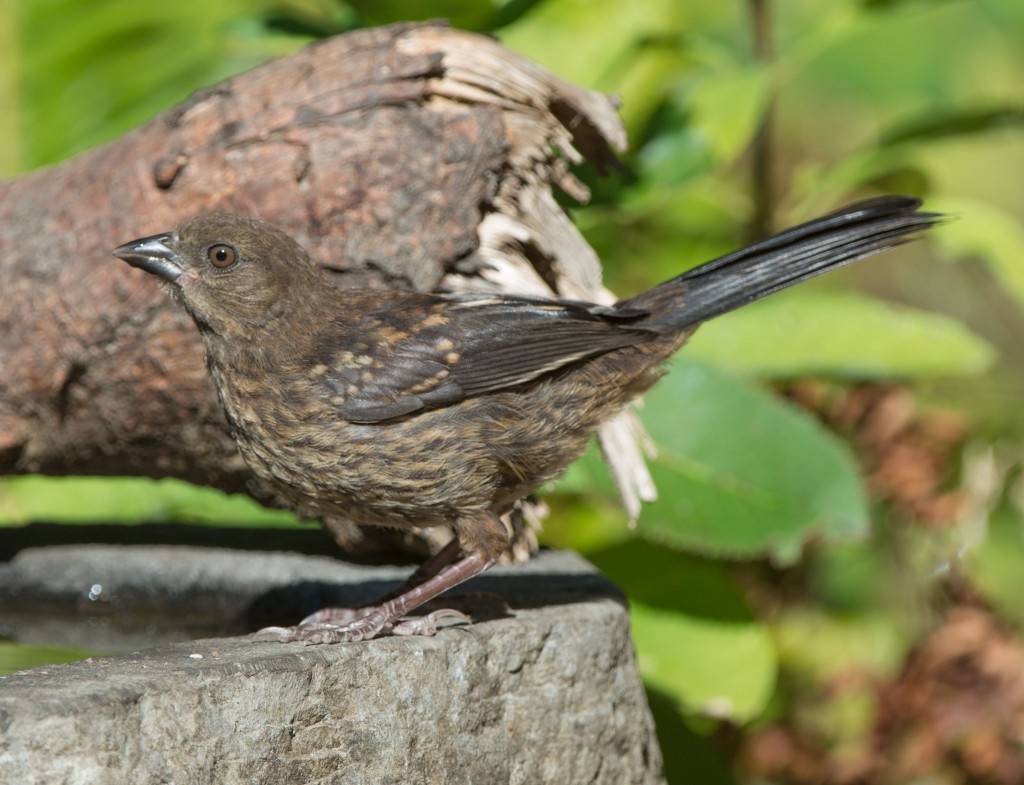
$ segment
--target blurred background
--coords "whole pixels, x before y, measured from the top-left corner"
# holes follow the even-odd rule
[[[317,39],[362,26],[443,16],[459,27],[487,32],[572,82],[619,96],[631,143],[622,172],[604,181],[583,169],[595,197],[571,212],[604,261],[609,288],[629,295],[717,254],[860,197],[886,192],[912,193],[953,218],[926,240],[784,293],[704,327],[646,402],[641,414],[660,449],[654,471],[660,495],[631,530],[598,457],[590,454],[545,496],[552,509],[543,543],[580,550],[630,594],[638,654],[672,783],[1017,783],[1024,780],[1024,406],[1024,4],[1017,0],[500,0],[184,0],[159,7],[127,0],[10,0],[0,4],[0,176],[14,177],[117,137],[200,88]],[[168,480],[14,477],[0,479],[0,529],[41,521],[61,523],[181,521],[206,525],[302,526],[286,514]],[[76,651],[25,651],[0,642],[0,672],[80,656]]]

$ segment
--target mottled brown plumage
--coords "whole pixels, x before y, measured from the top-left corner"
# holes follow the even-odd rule
[[[195,218],[171,232],[122,245],[114,254],[160,277],[197,323],[205,343],[208,365],[233,434],[246,463],[305,514],[341,516],[363,524],[400,527],[449,526],[457,539],[416,574],[416,583],[390,600],[354,614],[329,608],[280,633],[281,639],[329,642],[364,639],[385,631],[430,632],[431,620],[399,621],[405,613],[492,564],[508,538],[498,518],[524,496],[555,477],[583,452],[591,432],[660,378],[662,364],[703,321],[796,282],[896,244],[935,222],[936,216],[917,212],[917,200],[893,197],[861,203],[712,262],[614,306],[510,296],[451,295],[339,289],[289,236],[258,221],[227,214]]]

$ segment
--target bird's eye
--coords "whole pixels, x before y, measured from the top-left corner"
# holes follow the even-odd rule
[[[236,251],[232,246],[224,244],[216,244],[209,247],[207,251],[207,256],[210,263],[216,268],[223,269],[230,267],[236,262],[238,257]]]

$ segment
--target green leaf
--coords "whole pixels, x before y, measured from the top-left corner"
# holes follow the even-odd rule
[[[700,131],[694,126],[684,123],[676,130],[656,137],[642,148],[638,156],[638,162],[642,179],[640,187],[647,191],[659,188],[673,188],[713,169],[715,163],[711,147],[711,142],[706,133]]]
[[[813,606],[795,606],[784,611],[772,625],[781,667],[803,680],[825,685],[845,671],[852,670],[882,678],[892,677],[900,668],[913,637],[906,623],[895,614],[865,612],[840,618],[829,616]]]
[[[692,60],[685,49],[675,46],[641,46],[625,60],[616,72],[615,93],[623,97],[618,112],[626,128],[628,137],[632,141],[641,139],[648,133],[647,124],[671,91],[673,83],[678,80],[680,74],[692,67]]]
[[[647,395],[642,417],[658,444],[659,456],[651,468],[661,498],[642,512],[638,531],[645,537],[677,547],[706,553],[744,557],[767,556],[782,564],[797,560],[803,543],[812,536],[847,538],[865,535],[869,525],[868,508],[853,459],[843,444],[807,415],[744,382],[704,364],[680,356],[672,364],[671,372]]]
[[[753,617],[742,595],[729,579],[724,562],[701,557],[635,538],[588,552],[586,557],[609,578],[623,589],[632,600],[653,608],[721,621],[753,622]]]
[[[801,569],[806,571],[809,593],[816,598],[818,604],[836,613],[853,615],[891,606],[894,583],[893,562],[886,546],[876,538],[857,542],[832,543],[829,547],[814,548],[809,556],[801,565]]]
[[[955,218],[934,235],[937,245],[953,258],[980,257],[987,262],[992,272],[1002,283],[1005,289],[1015,300],[1020,307],[1024,309],[1024,225],[1018,217],[991,204],[971,199],[933,199],[929,205]]]
[[[402,22],[443,18],[447,20],[455,27],[472,30],[484,30],[503,8],[513,4],[508,0],[431,0],[427,3],[420,0],[347,0],[347,4],[359,12],[365,22],[372,25],[380,25]]]
[[[960,108],[939,110],[933,115],[913,119],[888,130],[878,142],[883,146],[889,146],[924,140],[931,141],[951,137],[981,133],[985,134],[1002,129],[1013,129],[1024,125],[1024,112],[1017,106],[1006,107]]]
[[[673,106],[679,119],[671,123],[671,130],[656,136],[641,149],[638,162],[645,188],[676,187],[701,174],[723,165],[731,164],[747,149],[763,115],[768,98],[768,80],[763,69],[730,65],[716,70],[708,70],[685,81],[677,91]]]
[[[176,521],[277,527],[298,525],[297,519],[288,511],[266,509],[247,496],[225,494],[214,489],[195,486],[176,479],[154,480],[143,478],[45,477],[38,474],[4,478],[0,483],[0,527],[23,524],[35,521],[77,523],[137,523],[149,521]]]
[[[683,9],[673,0],[549,0],[539,4],[529,13],[501,31],[502,44],[536,61],[560,76],[579,85],[608,92],[618,92],[622,70],[647,40],[669,37],[679,33]]]
[[[1024,523],[1019,514],[1001,508],[990,516],[985,538],[969,555],[965,561],[970,573],[972,585],[976,586],[986,601],[996,609],[1002,617],[1013,623],[1019,630],[1024,628],[1024,608],[1021,603],[1021,598],[1024,594],[1024,572],[1020,569],[1024,560]]]
[[[773,644],[767,631],[757,622],[722,621],[692,617],[679,613],[655,609],[635,602],[632,606],[632,624],[640,672],[648,686],[672,696],[687,710],[709,716],[743,722],[758,716],[767,704],[775,684],[776,662]]]
[[[20,13],[15,2],[0,3],[0,107],[4,107],[0,114],[0,178],[7,177],[18,170],[21,159],[21,149],[22,141],[19,134],[21,100],[18,69],[20,61],[21,34],[18,24]]]
[[[833,760],[863,760],[870,751],[872,732],[876,728],[880,709],[877,685],[896,678],[914,641],[913,626],[893,613],[864,613],[842,618],[828,617],[813,606],[785,606],[772,625],[787,695],[793,702],[787,707],[788,719],[811,731],[822,749],[827,749]]]
[[[753,617],[740,591],[732,583],[723,564],[639,540],[632,540],[589,553],[588,558],[627,593],[631,602],[634,638],[641,670],[648,687],[670,698],[681,710],[742,722],[761,714],[771,695],[776,671],[776,658],[773,644],[765,628]]]
[[[708,359],[737,370],[767,376],[793,376],[809,374],[845,375],[860,378],[904,378],[974,376],[989,370],[997,357],[993,347],[951,317],[906,307],[897,307],[851,292],[801,290],[760,302],[702,326],[685,350],[690,358]]]
[[[4,641],[0,641],[0,676],[30,668],[85,659],[97,653],[71,648],[48,646],[31,646]]]
[[[93,145],[106,141],[138,124],[202,87],[298,47],[309,38],[276,34],[267,27],[265,18],[274,4],[257,0],[187,0],[161,5],[147,5],[128,0],[110,0],[100,3],[83,3],[72,0],[43,0],[22,4],[21,43],[23,55],[15,65],[22,76],[16,111],[19,116],[24,169],[51,163]],[[310,8],[294,8],[295,13],[308,17]]]
[[[707,146],[718,164],[729,164],[735,161],[747,148],[759,125],[769,98],[769,82],[766,71],[759,67],[749,66],[723,69],[710,74],[695,85],[687,100],[691,113],[691,125],[706,141]]]

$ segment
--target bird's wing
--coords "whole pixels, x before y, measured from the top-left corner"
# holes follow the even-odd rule
[[[362,351],[345,348],[332,358],[325,378],[341,416],[350,421],[371,423],[452,404],[469,397],[522,384],[580,360],[642,341],[652,333],[637,324],[647,313],[636,309],[624,310],[582,303],[521,297],[469,295],[423,296],[403,319],[388,318],[381,312],[371,318],[373,326],[360,332]],[[384,329],[378,327],[382,320],[391,322]]]

